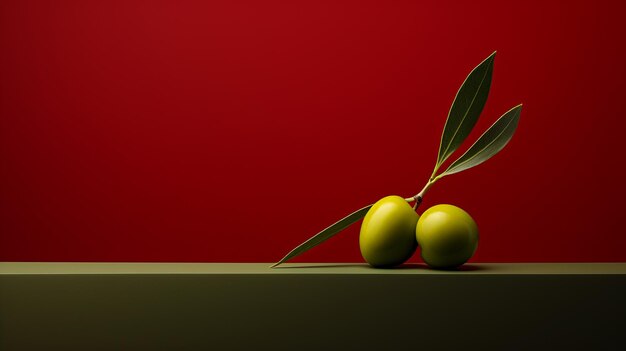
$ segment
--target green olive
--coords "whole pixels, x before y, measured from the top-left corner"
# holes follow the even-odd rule
[[[373,205],[366,215],[361,226],[359,242],[362,256],[372,267],[390,267],[401,264],[411,257],[417,247],[417,242],[415,236],[415,228],[419,217],[410,205],[400,196],[388,196],[381,199]]]
[[[434,268],[447,269],[458,267],[468,261],[474,253],[478,244],[478,228],[475,222],[469,214],[460,208],[452,205],[443,204],[434,206],[425,211],[420,218],[416,227],[416,238],[421,248],[421,255],[424,261],[430,266]]]

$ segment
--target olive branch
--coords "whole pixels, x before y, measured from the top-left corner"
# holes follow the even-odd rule
[[[420,205],[426,193],[439,179],[474,167],[488,160],[504,148],[512,138],[519,122],[522,105],[517,105],[506,112],[498,119],[457,159],[448,165],[444,171],[438,174],[439,169],[460,146],[472,131],[478,120],[489,95],[496,52],[494,52],[471,71],[459,89],[452,104],[442,133],[437,160],[432,173],[422,190],[412,197],[404,198],[408,202],[414,202],[414,210]],[[371,204],[355,211],[324,229],[295,248],[271,267],[275,267],[311,249],[347,228],[365,216],[373,204]]]

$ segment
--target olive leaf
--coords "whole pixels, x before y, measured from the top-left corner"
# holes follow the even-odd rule
[[[512,137],[517,127],[521,113],[522,105],[520,104],[505,113],[485,132],[479,138],[462,156],[451,164],[439,177],[441,177],[463,171],[476,166],[484,162],[496,154],[505,147]]]
[[[299,255],[320,244],[348,227],[364,217],[373,204],[364,207],[352,213],[326,228],[320,232],[298,246],[291,251],[283,258],[278,262],[271,266],[271,269]]]
[[[460,145],[467,137],[475,125],[480,115],[487,100],[491,83],[493,69],[493,65],[496,53],[494,52],[471,71],[459,89],[453,102],[448,115],[441,138],[437,162],[433,172],[433,177],[439,168]]]

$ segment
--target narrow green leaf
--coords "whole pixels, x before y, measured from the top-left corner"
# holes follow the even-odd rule
[[[493,68],[493,64],[496,52],[494,52],[471,71],[459,89],[450,109],[442,135],[440,145],[437,162],[433,175],[434,176],[438,169],[446,160],[460,145],[470,133],[477,121],[487,100],[491,84]]]
[[[312,237],[295,248],[291,251],[282,259],[271,267],[272,268],[277,266],[299,255],[320,244],[364,217],[368,211],[373,205],[369,205],[352,213],[333,224]]]
[[[441,175],[441,177],[463,171],[476,166],[484,162],[496,154],[505,147],[512,137],[517,127],[521,113],[522,105],[518,105],[507,112],[503,115],[458,159],[451,164]]]

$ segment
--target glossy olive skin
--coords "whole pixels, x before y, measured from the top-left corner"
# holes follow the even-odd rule
[[[458,267],[468,261],[472,256],[477,248],[479,236],[478,228],[475,222],[469,214],[460,208],[452,205],[443,204],[431,207],[422,214],[416,226],[416,238],[421,248],[421,254],[422,258],[427,264],[433,268],[442,269],[450,269]]]
[[[366,215],[361,226],[359,242],[362,256],[372,267],[383,268],[392,267],[401,264],[411,257],[417,248],[417,242],[415,236],[415,229],[419,216],[405,200],[398,196],[387,196],[375,203]]]

